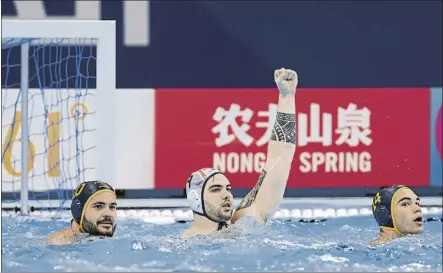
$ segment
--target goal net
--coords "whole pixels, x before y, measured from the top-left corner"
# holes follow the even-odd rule
[[[113,99],[115,88],[115,22],[91,21],[4,21],[2,36],[2,109],[1,113],[2,129],[2,209],[19,210],[26,215],[29,210],[46,209],[61,209],[70,207],[73,192],[79,183],[89,180],[103,180],[115,186],[114,177],[114,139]]]

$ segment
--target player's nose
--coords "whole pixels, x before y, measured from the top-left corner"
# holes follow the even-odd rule
[[[225,200],[230,200],[232,196],[232,195],[229,191],[225,190],[224,190],[222,194],[222,199]]]
[[[416,205],[414,206],[413,207],[413,212],[416,213],[421,213],[421,206],[417,205]]]

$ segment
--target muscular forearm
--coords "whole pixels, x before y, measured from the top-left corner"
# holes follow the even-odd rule
[[[284,95],[280,94],[279,97],[277,109],[278,112],[282,113],[293,114],[295,115],[295,95],[293,94]]]
[[[273,130],[271,138],[268,145],[268,153],[267,157],[271,160],[284,155],[284,159],[292,161],[295,152],[296,134],[295,95],[285,95],[287,96],[280,95],[278,103],[276,119],[273,126]]]
[[[294,95],[288,95],[284,96],[280,95],[276,120],[273,126],[273,131],[271,139],[268,144],[268,150],[266,163],[255,189],[252,191],[260,202],[257,202],[256,209],[259,216],[265,221],[275,213],[283,197],[287,182],[290,172],[293,159],[295,153],[296,131],[295,100]]]
[[[259,194],[258,198],[262,198],[263,202],[257,203],[257,210],[265,221],[275,213],[283,197],[287,182],[289,176],[296,147],[296,126],[295,103],[295,99],[294,95],[288,95],[284,96],[280,95],[277,110],[277,114],[271,139],[268,144],[267,160],[262,174],[268,177],[263,183],[262,190]]]

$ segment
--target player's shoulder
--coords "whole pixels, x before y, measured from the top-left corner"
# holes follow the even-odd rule
[[[73,234],[71,229],[69,228],[63,230],[55,232],[52,234],[48,236],[47,240],[49,243],[56,244],[65,244],[70,243],[72,242]]]
[[[182,238],[186,238],[198,235],[198,234],[195,230],[194,228],[190,227],[189,228],[183,231],[180,236]]]
[[[233,224],[239,220],[240,218],[249,217],[253,218],[257,220],[256,217],[257,214],[255,210],[255,204],[251,204],[250,206],[246,208],[238,209],[234,212],[230,220],[230,223]]]
[[[368,245],[381,245],[385,243],[386,243],[386,241],[380,238],[378,238],[376,239],[369,242],[368,241]]]

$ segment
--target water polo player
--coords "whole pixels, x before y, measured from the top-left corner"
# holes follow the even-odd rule
[[[67,229],[57,232],[49,236],[48,240],[53,243],[58,243],[60,244],[73,242],[73,239],[76,234],[83,233],[95,236],[105,236],[112,237],[116,228],[117,210],[116,195],[114,189],[107,183],[100,181],[88,181],[80,184],[75,191],[74,194],[71,205],[71,213],[73,218],[71,221],[71,227]]]
[[[194,214],[194,222],[192,226],[183,232],[182,236],[190,236],[202,234],[209,234],[227,227],[243,216],[250,216],[259,222],[265,223],[268,218],[272,217],[278,208],[283,197],[290,171],[296,147],[295,143],[296,137],[295,95],[298,82],[297,72],[282,68],[274,72],[274,79],[280,93],[278,103],[276,116],[270,118],[275,120],[274,124],[270,123],[273,129],[268,143],[266,163],[255,186],[241,202],[233,214],[233,197],[229,180],[222,172],[212,168],[201,169],[191,174],[186,185],[187,199]]]
[[[380,234],[378,239],[370,242],[372,244],[379,244],[387,242],[404,235],[411,234],[418,234],[424,231],[423,215],[421,211],[420,199],[418,197],[410,188],[403,186],[392,186],[380,190],[373,199],[372,205],[372,209],[374,217],[380,227]]]

